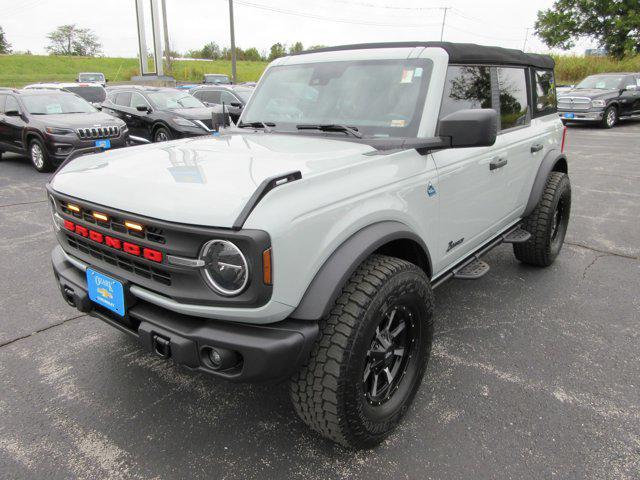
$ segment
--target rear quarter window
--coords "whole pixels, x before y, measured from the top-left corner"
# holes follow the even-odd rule
[[[554,76],[554,72],[551,70],[542,70],[532,69],[532,87],[534,110],[534,115],[539,116],[554,113],[557,111],[557,103],[556,88]]]

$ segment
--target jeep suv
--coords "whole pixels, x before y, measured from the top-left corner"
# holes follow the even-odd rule
[[[70,154],[78,154],[84,150],[96,148],[111,149],[127,146],[129,139],[128,130],[123,122],[97,110],[76,94],[50,89],[39,90],[35,89],[25,90],[0,89],[0,157],[3,151],[19,153],[28,155],[36,169],[41,172],[49,172],[64,161]]]
[[[640,73],[609,73],[588,76],[572,89],[564,92],[558,96],[558,112],[564,123],[579,122],[595,123],[605,128],[613,128],[621,118],[627,118],[640,115]]]
[[[323,436],[353,448],[368,448],[381,442],[399,422],[421,385],[433,339],[434,290],[449,279],[472,280],[488,273],[482,254],[502,243],[510,243],[518,261],[540,267],[550,266],[561,250],[569,221],[571,196],[563,139],[564,128],[556,112],[552,58],[518,51],[467,44],[419,42],[354,45],[321,49],[275,60],[269,65],[242,114],[238,128],[222,134],[81,157],[64,166],[47,185],[59,244],[52,253],[53,270],[66,302],[135,337],[143,347],[188,368],[233,381],[288,380],[292,402],[300,419]]]

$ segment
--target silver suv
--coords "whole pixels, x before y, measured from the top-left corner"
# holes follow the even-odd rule
[[[552,58],[519,51],[465,44],[419,42],[355,45],[323,49],[278,59],[269,65],[235,128],[214,136],[184,139],[77,158],[63,167],[47,185],[59,244],[52,253],[53,267],[63,296],[70,304],[137,338],[145,348],[188,368],[233,381],[289,381],[291,398],[300,419],[323,436],[356,449],[378,444],[397,426],[420,386],[432,345],[434,289],[451,279],[476,280],[490,269],[480,256],[501,243],[511,243],[517,260],[544,268],[552,263],[562,248],[570,214],[571,194],[564,148],[564,129],[556,109]]]

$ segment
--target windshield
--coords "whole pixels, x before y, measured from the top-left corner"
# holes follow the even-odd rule
[[[299,124],[316,124],[321,125],[336,124],[354,127],[365,136],[388,137],[416,137],[432,68],[432,61],[424,59],[403,59],[399,60],[381,60],[316,63],[273,67],[267,70],[242,117],[243,123],[264,122],[275,124],[275,129],[296,131]],[[305,130],[308,135],[314,131]]]
[[[105,81],[105,78],[103,74],[97,73],[85,73],[79,75],[79,81],[84,82],[101,82],[101,83]]]
[[[586,78],[575,87],[578,89],[603,89],[610,90],[619,88],[624,76],[602,75],[594,75]]]
[[[23,96],[22,99],[26,109],[30,114],[37,115],[67,114],[72,113],[92,113],[98,111],[83,99],[71,94],[59,93],[47,93],[49,94],[27,95]]]
[[[205,83],[226,84],[230,84],[230,78],[226,75],[206,75],[204,77],[205,79]]]
[[[66,87],[65,90],[76,94],[89,102],[102,103],[106,98],[106,90],[99,86],[90,86],[88,87]]]
[[[246,103],[247,103],[253,92],[253,89],[233,89],[234,93],[238,96]]]
[[[149,92],[148,96],[155,107],[161,110],[165,110],[187,108],[205,108],[204,104],[194,97],[185,92],[177,91],[161,91],[157,92]]]

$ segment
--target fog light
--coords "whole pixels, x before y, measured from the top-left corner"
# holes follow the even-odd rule
[[[212,349],[209,353],[209,358],[214,368],[218,369],[222,365],[223,361],[222,355],[216,349]]]

